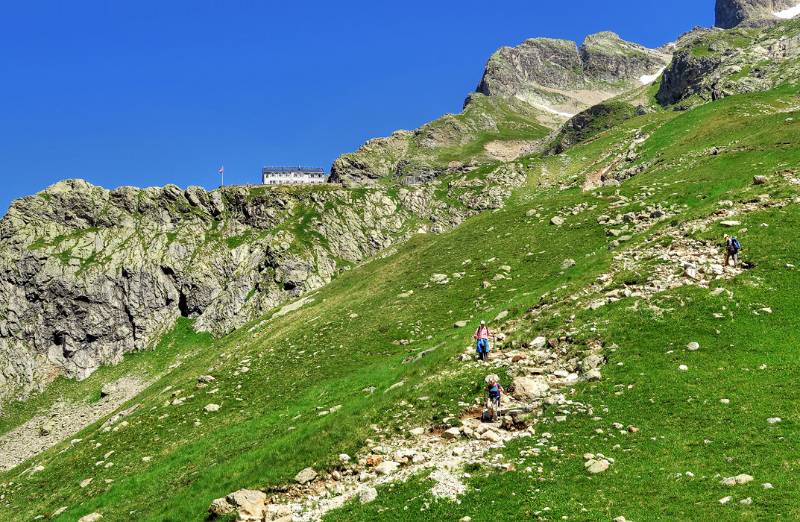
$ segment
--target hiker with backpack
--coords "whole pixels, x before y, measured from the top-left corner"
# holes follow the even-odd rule
[[[729,266],[730,259],[732,259],[734,268],[737,266],[738,260],[738,254],[742,247],[742,246],[738,239],[734,236],[725,235],[725,248],[724,261],[723,265],[725,269]]]
[[[500,383],[500,378],[495,373],[486,377],[488,398],[486,403],[486,407],[482,416],[482,422],[495,422],[498,416],[503,394],[506,392]]]
[[[485,321],[482,320],[474,335],[474,339],[476,339],[476,348],[479,360],[484,361],[488,359],[488,355],[491,350],[489,340],[492,335],[487,326]]]

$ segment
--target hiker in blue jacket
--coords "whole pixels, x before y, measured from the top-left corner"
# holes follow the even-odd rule
[[[725,247],[724,262],[723,264],[724,268],[727,268],[731,259],[733,260],[734,269],[737,265],[738,259],[738,253],[742,248],[741,244],[737,238],[732,236],[726,235],[725,238]]]

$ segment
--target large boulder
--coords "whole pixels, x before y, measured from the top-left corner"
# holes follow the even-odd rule
[[[550,387],[546,380],[542,377],[516,377],[513,382],[514,389],[513,396],[520,400],[535,400],[546,396],[550,389]]]

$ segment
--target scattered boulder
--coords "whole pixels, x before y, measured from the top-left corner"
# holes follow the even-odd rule
[[[746,484],[753,481],[754,479],[751,475],[745,474],[741,474],[733,477],[726,477],[721,480],[721,484],[728,486],[732,486]]]
[[[242,489],[227,496],[227,500],[238,512],[238,521],[262,521],[265,515],[267,498],[264,492],[253,490]]]
[[[220,405],[212,403],[210,403],[204,407],[204,411],[209,413],[216,412],[220,410]]]
[[[700,345],[698,342],[694,342],[694,341],[687,344],[687,349],[690,351],[697,351],[700,349]]]
[[[468,323],[469,322],[461,320],[463,321],[458,321],[454,323],[454,328],[463,328],[467,326]]]
[[[559,226],[563,225],[565,222],[564,218],[563,218],[559,216],[555,216],[551,218],[550,222],[552,225]]]
[[[756,185],[763,185],[767,183],[768,182],[768,178],[766,176],[762,175],[757,175],[753,177],[753,184]]]
[[[226,498],[219,498],[214,500],[213,500],[208,510],[209,514],[215,517],[219,517],[231,514],[235,511],[235,507],[229,503]]]
[[[95,522],[103,518],[102,514],[97,512],[93,512],[84,516],[79,519],[78,518],[78,522]]]
[[[529,377],[516,377],[513,382],[514,389],[513,396],[520,400],[535,400],[543,397],[550,391],[550,386],[544,378],[540,377],[533,378]]]
[[[460,428],[454,427],[443,432],[442,437],[447,440],[454,440],[460,438],[462,434]]]
[[[530,347],[534,349],[539,349],[544,348],[547,343],[547,341],[546,337],[542,336],[538,336],[530,343]]]
[[[373,487],[362,485],[357,492],[357,496],[361,504],[365,504],[370,503],[377,499],[378,495],[377,490]]]
[[[380,475],[388,475],[394,473],[400,467],[399,463],[392,461],[384,461],[375,467],[375,471]]]
[[[316,471],[313,468],[309,467],[300,471],[295,477],[296,482],[302,485],[309,483],[316,479],[318,475]]]
[[[605,459],[598,459],[596,458],[587,460],[584,465],[586,470],[591,474],[598,474],[604,472],[608,470],[610,466],[610,462]]]

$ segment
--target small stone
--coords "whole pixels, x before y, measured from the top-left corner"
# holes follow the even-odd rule
[[[729,227],[734,227],[742,225],[740,221],[732,220],[727,220],[725,221],[721,221],[720,224],[721,226],[731,228]]]
[[[350,462],[351,461],[351,457],[347,454],[343,453],[338,455],[339,459],[339,460],[342,464],[346,464]]]
[[[54,511],[50,516],[51,519],[55,518],[67,511],[68,507],[66,506],[62,506]]]
[[[768,182],[768,178],[766,176],[762,175],[757,175],[753,177],[753,184],[756,185],[763,185],[767,183]]]
[[[764,490],[769,490],[774,489],[774,486],[770,483],[765,483],[761,485]]]
[[[679,368],[680,371],[688,371],[688,369],[689,369],[687,365],[680,365]]]
[[[730,404],[730,400],[725,398],[721,399],[720,398],[720,403],[726,405]]]
[[[202,375],[197,378],[197,379],[199,383],[201,383],[208,384],[213,382],[216,380],[214,376],[208,375]]]
[[[690,351],[698,351],[700,348],[700,344],[697,342],[691,342],[687,344],[687,349]]]
[[[530,347],[534,349],[539,349],[544,348],[547,342],[547,341],[546,337],[542,336],[538,336],[530,343]]]
[[[559,226],[563,225],[565,221],[563,217],[557,216],[555,216],[551,218],[550,222],[552,225]]]
[[[565,259],[562,263],[561,268],[562,270],[566,270],[575,266],[577,262],[573,259]]]
[[[78,520],[78,522],[95,522],[103,518],[103,515],[99,513],[96,512],[85,515]]]
[[[770,417],[772,418],[768,418],[767,421],[770,424],[777,424],[783,421],[782,420],[780,417]]]
[[[219,411],[220,407],[220,405],[212,403],[209,403],[211,404],[207,404],[204,408],[204,411],[210,413]]]
[[[467,326],[468,322],[466,321],[458,321],[454,323],[454,328],[463,328]]]
[[[419,427],[409,430],[409,433],[413,436],[418,437],[424,434],[426,430],[422,427]]]
[[[392,461],[385,461],[375,467],[375,471],[380,475],[388,475],[394,473],[400,467],[399,463]]]
[[[720,499],[719,502],[722,505],[726,504],[732,500],[732,498],[731,496],[727,496]]]
[[[304,485],[316,479],[318,475],[316,471],[313,468],[309,467],[300,471],[295,477],[295,481],[300,484]]]
[[[92,483],[93,479],[94,478],[89,478],[82,480],[80,483],[80,488],[85,488]]]
[[[753,502],[751,497],[747,497],[747,498],[741,500],[738,502],[742,505],[751,505],[752,503]]]

